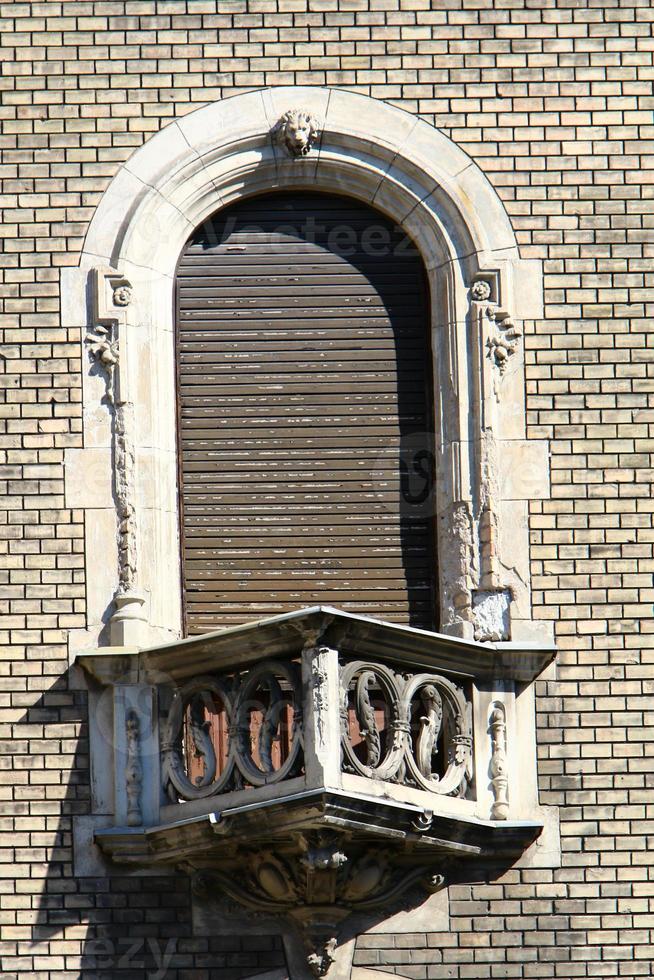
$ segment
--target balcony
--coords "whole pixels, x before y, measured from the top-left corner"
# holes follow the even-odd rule
[[[309,971],[317,977],[328,973],[343,922],[357,912],[383,915],[420,902],[420,897],[483,868],[502,870],[512,864],[542,831],[535,784],[535,746],[531,683],[555,655],[552,647],[477,643],[355,616],[327,607],[317,607],[139,652],[111,649],[78,657],[97,702],[91,734],[96,793],[114,803],[109,825],[95,830],[95,842],[112,861],[145,867],[179,866],[192,875],[197,894],[221,893],[255,914],[290,919],[303,939]]]

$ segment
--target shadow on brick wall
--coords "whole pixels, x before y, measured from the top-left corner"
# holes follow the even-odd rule
[[[7,979],[55,975],[80,980],[242,980],[284,965],[281,938],[268,936],[192,936],[190,881],[183,875],[155,876],[149,873],[108,870],[94,875],[79,873],[95,863],[92,855],[78,853],[82,845],[94,850],[95,845],[73,844],[75,822],[91,814],[86,693],[70,684],[70,672],[63,673],[14,726],[13,762],[16,845],[16,899],[18,922],[31,922],[31,939],[18,942],[15,955],[4,956],[1,976]],[[33,909],[31,917],[23,906]]]

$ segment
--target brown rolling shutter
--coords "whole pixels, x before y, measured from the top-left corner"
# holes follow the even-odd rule
[[[196,633],[321,603],[391,621],[434,627],[434,580],[430,370],[428,306],[423,263],[411,244],[381,215],[353,199],[299,192],[259,196],[222,211],[195,233],[185,249],[178,268],[178,318],[179,445],[185,603],[187,632]]]

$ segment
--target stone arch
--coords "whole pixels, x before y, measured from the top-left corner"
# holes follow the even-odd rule
[[[446,633],[482,639],[535,639],[531,617],[527,540],[527,500],[547,490],[546,443],[525,442],[523,322],[542,315],[541,263],[521,258],[513,228],[499,197],[476,164],[449,139],[421,119],[376,100],[336,89],[282,87],[249,92],[203,107],[171,123],[136,152],[111,181],[90,224],[77,270],[62,271],[63,322],[83,329],[96,364],[84,377],[85,449],[67,452],[67,493],[70,504],[87,509],[89,628],[73,636],[73,650],[102,642],[143,644],[177,637],[180,629],[174,406],[173,289],[176,262],[188,237],[210,214],[239,198],[272,189],[309,187],[349,194],[376,207],[408,232],[422,252],[431,285],[438,486],[441,618]],[[307,109],[317,120],[321,136],[306,157],[293,158],[274,134],[281,116],[291,108]],[[115,408],[107,412],[107,380]],[[111,618],[113,635],[103,628]]]

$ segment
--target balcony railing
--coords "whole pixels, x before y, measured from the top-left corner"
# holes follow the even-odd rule
[[[333,609],[316,608],[126,656],[122,653],[87,655],[79,663],[112,694],[113,751],[91,730],[97,787],[114,801],[113,825],[96,829],[95,840],[112,859],[150,866],[184,866],[194,877],[197,889],[219,891],[255,913],[289,917],[304,934],[311,971],[318,976],[328,969],[340,922],[353,912],[383,910],[421,884],[428,892],[463,874],[466,862],[475,860],[475,877],[483,863],[508,867],[541,832],[533,769],[534,725],[528,694],[531,682],[553,655],[552,648],[517,648],[507,644],[480,644],[349,615]],[[98,704],[98,719],[106,709],[106,699]]]

